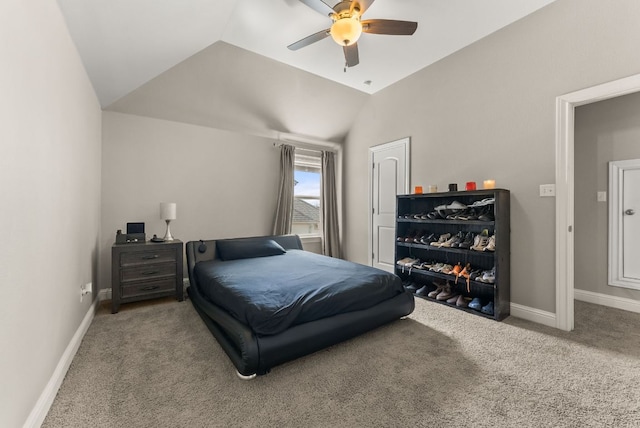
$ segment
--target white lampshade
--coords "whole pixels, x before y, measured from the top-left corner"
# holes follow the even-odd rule
[[[160,205],[160,218],[163,220],[175,220],[176,218],[176,203],[170,203],[162,202]]]

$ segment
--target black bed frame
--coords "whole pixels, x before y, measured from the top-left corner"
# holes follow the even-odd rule
[[[412,293],[406,292],[368,309],[341,314],[294,326],[278,334],[266,336],[257,335],[247,326],[234,318],[225,310],[211,302],[200,293],[194,271],[197,262],[216,259],[216,240],[187,241],[186,252],[190,285],[187,290],[192,303],[206,325],[232,361],[241,377],[251,377],[268,373],[272,367],[319,350],[348,339],[410,314],[414,308],[414,299]],[[298,235],[279,236],[259,237],[274,240],[285,249],[303,249]],[[257,239],[255,238],[237,238],[239,239]]]

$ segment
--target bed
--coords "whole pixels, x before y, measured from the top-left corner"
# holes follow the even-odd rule
[[[272,367],[343,341],[410,314],[414,308],[414,296],[405,290],[397,276],[377,269],[304,251],[298,235],[287,235],[216,240],[189,241],[185,244],[190,285],[187,290],[190,300],[208,328],[224,350],[236,368],[239,376],[245,379],[268,373]]]

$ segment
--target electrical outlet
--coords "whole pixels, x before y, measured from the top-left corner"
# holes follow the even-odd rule
[[[555,184],[542,184],[544,185],[540,185],[540,197],[555,197],[556,193]]]
[[[605,191],[598,191],[597,194],[597,201],[600,202],[606,202],[607,200],[607,192]]]
[[[83,300],[83,296],[92,292],[92,282],[89,282],[81,286],[80,290],[81,292],[80,299],[81,303]]]

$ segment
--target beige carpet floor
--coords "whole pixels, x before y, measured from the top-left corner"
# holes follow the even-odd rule
[[[233,366],[200,319],[189,301],[180,302],[165,300],[145,305],[125,305],[117,315],[111,315],[104,307],[98,312],[82,343],[44,423],[44,427],[548,427],[640,427],[640,315],[576,301],[576,329],[570,334],[511,317],[499,323],[417,298],[415,311],[409,319],[401,320],[354,339],[273,369],[269,374],[248,382],[237,379]]]

